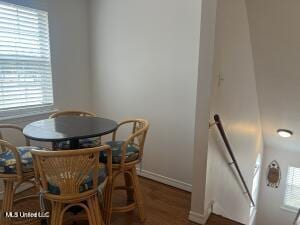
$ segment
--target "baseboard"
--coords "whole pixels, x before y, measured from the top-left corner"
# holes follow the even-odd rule
[[[173,187],[190,192],[192,191],[192,185],[175,179],[160,175],[149,171],[143,170],[141,170],[137,168],[137,174],[140,176],[156,181]]]
[[[212,212],[213,207],[214,203],[214,201],[210,201],[208,205],[204,215],[193,211],[192,210],[189,212],[189,216],[188,219],[193,222],[196,223],[204,225],[208,220]]]
[[[21,186],[17,189],[16,193],[20,193],[20,192],[24,191],[33,187],[33,185],[29,183],[24,183],[23,185],[19,185]],[[0,200],[4,199],[3,198],[3,191],[1,191],[0,194]]]
[[[211,212],[210,210],[207,214],[206,212],[206,215],[201,214],[191,211],[190,211],[188,219],[193,222],[198,224],[205,225],[211,213]]]

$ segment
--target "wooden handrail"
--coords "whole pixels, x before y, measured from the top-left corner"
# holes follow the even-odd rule
[[[300,209],[299,209],[296,216],[294,221],[293,224],[294,225],[298,225],[299,223],[298,222],[300,215]]]
[[[255,207],[255,203],[252,197],[248,187],[242,174],[236,159],[231,147],[224,130],[220,117],[217,113],[214,117],[215,123],[218,128],[218,129],[227,149],[232,161],[230,164],[234,165],[240,178],[243,185],[250,200],[253,207]]]

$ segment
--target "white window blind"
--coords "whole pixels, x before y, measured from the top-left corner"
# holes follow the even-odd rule
[[[284,205],[292,208],[299,209],[300,207],[300,168],[293,167],[289,167],[288,170],[287,178],[285,195],[284,200]]]
[[[0,1],[0,116],[7,116],[8,111],[10,115],[14,112],[20,112],[20,110],[37,109],[48,107],[53,105],[53,99],[52,78],[50,52],[48,20],[48,13],[46,12],[21,6],[11,4]]]

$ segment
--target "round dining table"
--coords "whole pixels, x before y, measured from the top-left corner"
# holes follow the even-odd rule
[[[82,139],[95,137],[99,137],[113,132],[117,129],[117,122],[109,119],[97,117],[70,116],[62,116],[62,117],[40,120],[29,124],[24,127],[23,133],[28,139],[45,142],[52,142],[53,146],[57,143],[64,141],[70,141],[70,149],[80,149],[79,140]]]

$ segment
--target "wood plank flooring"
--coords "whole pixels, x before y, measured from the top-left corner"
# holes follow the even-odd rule
[[[190,200],[191,196],[190,193],[165,185],[144,178],[140,178],[141,189],[142,189],[144,200],[146,215],[146,220],[144,223],[140,223],[137,216],[137,212],[113,214],[112,219],[112,225],[194,225],[196,224],[187,220],[190,207]],[[231,221],[215,215],[212,215],[206,225],[240,225],[239,223],[235,223]],[[113,201],[115,204],[119,204],[126,200],[126,192],[122,191],[115,191]],[[83,221],[77,221],[76,225],[88,225],[88,223]]]
[[[144,198],[145,208],[146,213],[147,211],[147,218],[143,225],[196,225],[188,220],[188,216],[190,208],[190,200],[191,196],[190,193],[165,185],[146,179],[140,177],[140,182]],[[113,214],[112,221],[112,225],[141,225],[137,217],[136,212],[127,214]],[[209,219],[206,225],[241,225],[240,223],[236,223],[232,221],[222,217],[213,214]],[[125,193],[119,193],[115,193],[114,203],[121,199],[125,199]]]
[[[235,222],[220,216],[218,216],[214,214],[212,214],[209,219],[206,225],[242,225],[242,224]]]

